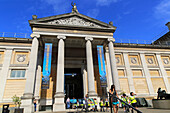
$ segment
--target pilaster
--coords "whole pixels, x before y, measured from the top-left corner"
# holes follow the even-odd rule
[[[87,86],[88,88],[87,83],[87,70],[86,72],[87,68],[86,70],[85,66],[82,66],[81,71],[82,71],[83,79],[83,84],[84,94],[84,98],[85,96],[88,92]]]
[[[42,52],[40,49],[38,52],[38,67],[36,71],[36,81],[35,86],[34,97],[37,103],[37,109],[36,107],[37,113],[39,111],[39,107],[40,103],[39,104],[40,100],[40,95],[41,81],[41,76],[42,66],[41,68],[42,62]]]
[[[168,80],[166,71],[163,64],[161,59],[161,55],[160,54],[156,54],[156,58],[157,58],[160,69],[160,71],[162,75],[165,85],[167,92],[168,93],[170,93],[170,85]]]
[[[1,66],[3,66],[1,71],[0,78],[0,102],[4,101],[3,100],[4,93],[6,82],[8,76],[9,68],[11,62],[12,52],[14,50],[10,49],[6,49],[5,52],[4,56],[3,65]]]
[[[107,73],[107,80],[108,90],[110,90],[111,86],[113,83],[113,81],[111,71],[110,61],[109,54],[109,50],[106,49],[105,55],[106,59]]]
[[[154,95],[154,91],[151,79],[150,74],[148,67],[146,63],[146,61],[144,53],[140,53],[140,56],[143,68],[146,79],[147,85],[149,90],[149,94],[152,95]]]
[[[135,92],[135,89],[133,79],[133,75],[132,70],[131,70],[129,61],[128,57],[128,53],[124,52],[123,55],[124,60],[125,64],[125,67],[127,74],[128,81],[130,92]]]

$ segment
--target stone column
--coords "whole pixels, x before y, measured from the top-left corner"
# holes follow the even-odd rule
[[[41,78],[42,66],[41,68],[42,64],[42,52],[40,49],[38,53],[38,59],[39,57],[38,62],[38,66],[36,74],[36,81],[35,86],[34,97],[37,103],[37,107],[36,109],[37,113],[39,111],[40,99],[40,94],[41,82]]]
[[[22,101],[20,102],[22,102],[21,107],[24,108],[24,113],[31,113],[33,110],[33,97],[34,93],[33,95],[34,92],[35,80],[37,65],[38,50],[39,42],[37,38],[41,37],[40,36],[39,34],[32,33],[31,35],[32,39],[33,37],[31,50],[29,63],[28,70],[26,79],[25,90],[23,96],[21,97]]]
[[[3,66],[1,71],[0,78],[0,102],[4,101],[3,100],[3,97],[5,88],[6,82],[8,76],[9,68],[11,62],[12,52],[14,50],[10,49],[6,49],[4,53],[4,58],[3,63],[2,67]]]
[[[61,111],[65,111],[65,107],[64,98],[65,97],[64,90],[64,39],[66,39],[66,37],[65,36],[61,36],[61,35],[57,37],[59,39],[58,46],[58,57],[57,66],[57,70],[56,85],[56,92],[54,97],[55,101],[54,99],[53,109],[53,112]]]
[[[167,92],[168,93],[170,93],[170,85],[168,79],[167,74],[161,59],[161,55],[157,53],[156,55],[156,59],[157,58],[160,69],[160,71],[162,75],[165,85]]]
[[[117,67],[116,62],[114,48],[113,44],[115,41],[115,39],[113,38],[108,38],[108,40],[109,44],[108,42],[109,52],[110,60],[111,70],[113,82],[115,86],[117,91],[120,92],[121,90],[119,80]]]
[[[145,76],[146,76],[146,80],[148,88],[150,95],[154,95],[154,91],[151,79],[150,74],[148,67],[146,63],[146,61],[144,53],[140,53],[140,56],[143,68]]]
[[[92,53],[92,46],[91,41],[94,39],[90,37],[87,37],[85,38],[86,42],[86,54],[87,64],[87,68],[88,82],[88,93],[90,98],[97,98],[97,95],[95,89],[94,74],[93,58]]]
[[[113,83],[111,71],[110,62],[109,54],[109,50],[106,49],[105,55],[106,59],[107,73],[107,79],[108,91],[110,90],[111,86]]]
[[[135,92],[135,89],[133,79],[133,75],[132,70],[131,70],[129,61],[128,57],[128,53],[123,52],[124,61],[125,63],[125,67],[127,74],[128,81],[130,92]]]

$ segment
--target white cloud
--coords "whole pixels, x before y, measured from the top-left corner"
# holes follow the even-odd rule
[[[111,3],[115,3],[120,1],[122,0],[96,0],[97,5],[103,6],[107,6],[111,4]]]
[[[122,13],[125,15],[127,15],[131,13],[130,11],[126,11]]]
[[[55,12],[60,13],[67,13],[71,10],[69,9],[70,7],[69,6],[70,4],[71,3],[66,0],[41,0],[42,2],[47,4],[51,6],[52,6],[53,10],[54,8],[54,13],[57,13]]]
[[[154,9],[154,14],[157,19],[163,19],[163,21],[170,21],[170,0],[162,0]]]
[[[89,10],[89,13],[88,11],[87,16],[94,18],[96,18],[97,17],[99,13],[99,9],[91,9],[93,10]]]

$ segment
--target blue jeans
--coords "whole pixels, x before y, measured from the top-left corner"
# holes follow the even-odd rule
[[[70,107],[70,103],[68,101],[67,103],[67,109],[71,108]]]
[[[36,104],[34,104],[34,111],[36,111]]]

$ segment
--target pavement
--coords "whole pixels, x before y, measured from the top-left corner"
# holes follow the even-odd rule
[[[170,113],[170,109],[160,109],[146,108],[139,108],[140,111],[142,111],[142,113]],[[70,109],[70,110],[65,111],[67,112],[59,112],[62,113],[88,113],[86,112],[82,112],[81,110],[75,110]],[[118,113],[124,113],[123,109],[121,108],[120,107]],[[110,112],[88,112],[89,113],[112,113]],[[47,112],[48,111],[44,112],[38,112],[41,113],[55,113],[53,112],[49,112],[51,111]],[[133,113],[138,113],[136,112],[135,112]]]

